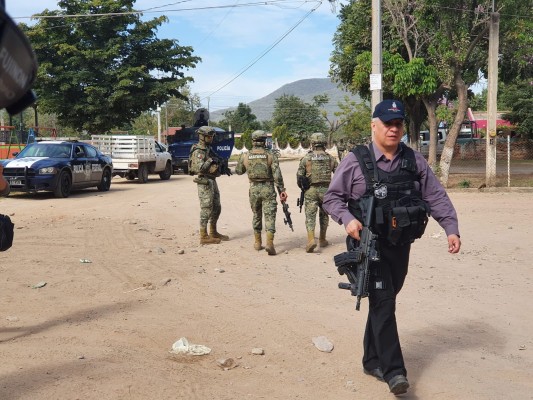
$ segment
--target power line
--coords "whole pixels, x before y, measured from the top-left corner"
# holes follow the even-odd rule
[[[208,96],[203,97],[201,100],[208,98],[214,94],[215,94],[230,84],[252,67],[254,65],[267,54],[276,46],[286,37],[297,27],[312,13],[322,4],[322,0],[321,0],[316,7],[307,12],[302,18],[285,33],[262,53],[241,70],[238,74],[226,83],[214,91]]]
[[[150,8],[145,10],[139,10],[109,13],[76,14],[61,14],[47,15],[35,14],[31,16],[11,17],[16,20],[21,19],[50,19],[73,18],[84,18],[107,17],[142,14],[147,13],[162,13],[173,12],[196,11],[201,11],[215,9],[238,8],[247,7],[270,6],[280,6],[289,3],[296,3],[300,6],[292,8],[299,8],[302,4],[311,3],[316,3],[316,0],[269,0],[238,4],[238,3],[227,5],[208,6],[200,7],[195,7],[176,9],[159,9],[164,6]],[[184,0],[173,4],[188,2],[192,0]]]

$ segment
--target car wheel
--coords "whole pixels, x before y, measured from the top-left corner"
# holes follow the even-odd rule
[[[148,167],[146,163],[143,163],[139,165],[138,174],[138,178],[140,183],[146,183],[148,180]]]
[[[167,162],[165,168],[166,169],[159,174],[159,175],[162,180],[169,180],[172,174],[172,167],[170,162]]]
[[[66,171],[61,171],[61,172],[58,179],[56,187],[54,190],[54,194],[56,198],[65,198],[69,196],[71,191],[72,185],[72,179],[70,174]]]
[[[129,180],[134,180],[135,178],[135,174],[132,172],[128,172],[125,176],[126,179]]]
[[[188,165],[186,166],[184,166],[183,169],[184,174],[188,174]]]
[[[104,192],[109,191],[111,184],[111,173],[109,169],[105,168],[102,175],[101,181],[99,185],[97,185],[97,189]]]

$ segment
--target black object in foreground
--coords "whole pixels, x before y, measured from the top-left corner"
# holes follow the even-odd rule
[[[373,234],[369,227],[371,224],[375,198],[373,196],[368,199],[368,206],[363,228],[360,233],[360,240],[357,246],[349,249],[350,250],[334,256],[334,261],[340,275],[346,275],[350,283],[341,282],[337,285],[341,289],[350,290],[352,295],[357,297],[356,310],[360,310],[360,302],[362,297],[368,297],[368,289],[370,273],[370,263],[379,261],[379,254],[376,245],[377,235]]]

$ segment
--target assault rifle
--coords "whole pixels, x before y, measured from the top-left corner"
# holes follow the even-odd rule
[[[305,192],[302,188],[299,199],[297,199],[297,206],[299,206],[300,213],[302,212],[302,208],[304,203]]]
[[[226,174],[227,176],[231,176],[232,174],[231,170],[228,165],[228,159],[220,158],[219,159],[219,169],[221,174]]]
[[[337,285],[341,289],[350,290],[352,296],[357,296],[356,306],[356,310],[360,310],[360,302],[362,297],[368,297],[369,292],[368,289],[370,274],[370,263],[379,261],[379,254],[376,245],[377,235],[373,234],[369,227],[371,225],[374,208],[375,199],[373,195],[368,201],[366,214],[363,228],[360,233],[360,239],[359,244],[356,248],[354,241],[351,237],[349,241],[350,245],[349,251],[334,256],[334,261],[340,275],[346,275],[350,283],[341,282]]]
[[[283,212],[285,215],[284,221],[285,225],[289,225],[291,231],[294,231],[291,217],[291,213],[289,211],[289,205],[285,202],[287,201],[283,200],[280,199],[282,205],[283,211]],[[281,194],[281,192],[278,187],[278,193]]]
[[[220,174],[226,174],[227,176],[231,176],[232,174],[231,170],[228,165],[228,159],[223,158],[219,156],[210,148],[209,149],[209,153],[208,151],[209,156],[218,167]]]
[[[297,181],[297,183],[301,191],[299,199],[297,199],[297,206],[299,206],[300,212],[301,214],[303,205],[304,205],[305,193],[310,187],[310,183],[309,179],[305,176],[298,176]]]

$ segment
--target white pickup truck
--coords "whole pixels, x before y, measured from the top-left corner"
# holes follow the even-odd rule
[[[125,178],[131,180],[138,178],[140,183],[146,183],[148,179],[148,174],[158,174],[162,180],[169,180],[173,172],[171,154],[167,151],[165,146],[159,143],[152,136],[120,135],[93,135],[91,141],[93,146],[97,147],[102,153],[111,157],[113,165],[113,175],[117,175]]]

